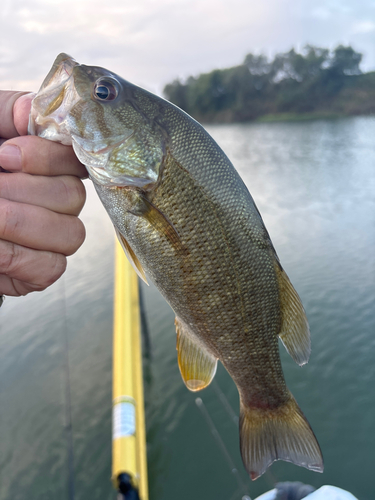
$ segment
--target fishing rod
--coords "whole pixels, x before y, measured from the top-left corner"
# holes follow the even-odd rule
[[[206,421],[214,438],[222,452],[224,456],[232,474],[237,482],[237,490],[235,493],[236,496],[238,492],[244,493],[240,500],[251,500],[249,494],[248,487],[242,479],[232,457],[224,443],[224,442],[209,413],[201,397],[195,399],[196,406],[198,407]]]

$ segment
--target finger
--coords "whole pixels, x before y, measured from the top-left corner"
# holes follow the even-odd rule
[[[0,240],[0,294],[15,296],[24,295],[32,291],[40,291],[45,289],[57,280],[65,271],[67,262],[65,256],[57,253],[39,251],[17,245],[6,241]]]
[[[26,92],[6,91],[0,91],[0,137],[8,139],[19,135],[22,133],[27,133],[28,116],[31,108],[31,101],[34,95],[31,94]],[[25,95],[29,94],[29,97],[20,97]]]
[[[48,251],[70,255],[74,253],[82,244],[85,238],[85,230],[83,224],[78,218],[71,215],[67,215],[59,214],[41,207],[0,199],[0,212],[2,216],[0,219],[0,239],[15,243],[23,246],[38,250]]]
[[[22,171],[30,174],[51,176],[62,175],[74,175],[83,178],[87,178],[88,174],[85,168],[79,161],[71,147],[67,146],[35,136],[20,136],[9,140],[2,144],[0,150],[0,166],[7,171]]]
[[[85,188],[82,182],[76,176],[59,176],[55,177],[35,176],[29,175],[22,173],[14,173],[12,176],[5,173],[0,173],[0,197],[7,200],[42,207],[58,213],[77,216],[81,211],[85,202],[86,196]]]
[[[14,125],[19,135],[27,135],[28,131],[28,126],[29,118],[32,102],[36,94],[34,93],[27,93],[18,98],[15,102],[13,108],[13,115]]]

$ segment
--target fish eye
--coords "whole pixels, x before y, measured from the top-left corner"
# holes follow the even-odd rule
[[[106,80],[98,80],[95,84],[93,92],[93,96],[98,100],[103,101],[112,101],[117,97],[118,93],[118,89],[117,82]]]

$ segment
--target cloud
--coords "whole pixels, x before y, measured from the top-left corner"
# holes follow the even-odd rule
[[[324,7],[315,7],[311,12],[311,17],[322,20],[327,20],[331,18],[333,14],[332,13],[328,8]]]
[[[264,48],[266,43],[262,26],[268,15],[269,33],[276,33],[283,17],[283,6],[288,0],[282,0],[273,10],[254,1],[232,0],[230,4],[225,0],[181,0],[177,3],[173,0],[144,0],[140,2],[113,0],[106,5],[102,0],[54,0],[17,0],[2,29],[3,46],[8,55],[1,66],[0,74],[1,82],[40,81],[59,52],[68,52],[81,62],[106,66],[128,78],[150,87],[160,86],[178,75],[185,75],[239,63],[258,39]],[[9,56],[13,62],[9,64]]]
[[[310,43],[331,48],[339,43],[360,42],[356,49],[372,55],[370,66],[375,67],[371,22],[363,19],[372,19],[365,7],[367,0],[331,0],[312,7],[310,0],[269,0],[263,3],[256,0],[141,0],[110,0],[6,0],[2,10],[0,56],[0,88],[8,87],[19,88],[25,84],[30,90],[37,90],[57,54],[65,51],[83,63],[106,67],[135,83],[160,93],[164,85],[177,77],[183,77],[209,71],[214,68],[232,66],[241,63],[248,52],[262,52],[271,55]]]
[[[365,21],[357,22],[355,23],[352,28],[351,33],[356,34],[363,34],[370,33],[375,31],[375,22],[367,20],[363,20]]]

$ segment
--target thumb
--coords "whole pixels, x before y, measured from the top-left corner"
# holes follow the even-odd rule
[[[21,135],[27,135],[28,117],[30,112],[31,104],[34,95],[26,92],[6,91],[0,91],[0,138],[5,139],[9,139]]]
[[[34,99],[36,93],[28,93],[22,95],[18,97],[14,104],[13,109],[13,115],[14,125],[19,135],[27,135],[28,123],[32,100]]]

